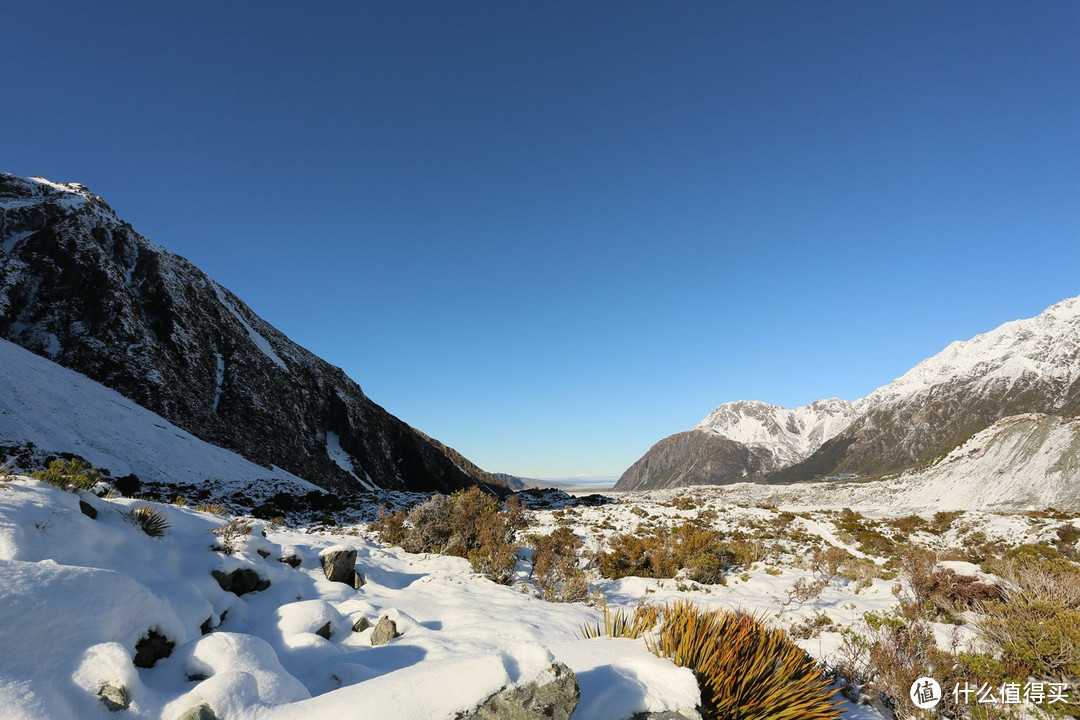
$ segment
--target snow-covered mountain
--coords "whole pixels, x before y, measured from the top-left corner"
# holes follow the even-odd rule
[[[242,301],[183,258],[169,252],[135,232],[104,201],[79,184],[61,184],[0,174],[0,336],[107,386],[204,441],[235,452],[259,466],[277,467],[326,488],[347,491],[375,486],[414,490],[451,490],[487,480],[475,477],[442,446],[434,443],[372,402],[345,373],[300,347],[255,314]]]
[[[792,411],[758,402],[742,401],[721,405],[693,429],[662,440],[625,472],[615,489],[634,490],[697,484],[719,484],[765,479],[776,484],[839,475],[874,477],[927,467],[994,425],[990,435],[1015,437],[1018,423],[994,424],[1012,416],[1039,412],[1072,428],[1066,419],[1080,416],[1080,297],[1061,301],[1033,318],[1014,321],[966,341],[955,342],[895,380],[854,403],[831,398]],[[1001,441],[993,458],[974,463],[970,452],[934,470],[935,482],[972,473],[1015,473],[1019,466],[1003,454],[1013,453],[1018,462],[1041,435],[1037,433],[1019,445]],[[1036,472],[1034,464],[1025,464],[1038,486],[1059,475],[1064,480],[1076,465],[1080,446],[1067,443],[1052,454],[1065,475]]]
[[[851,425],[804,460],[772,477],[774,481],[792,481],[840,473],[873,476],[916,468],[934,461],[1001,419],[1026,413],[1041,413],[1062,417],[1080,417],[1080,296],[1057,303],[1035,317],[1009,322],[966,341],[954,342],[938,354],[916,365],[913,369],[859,401],[861,413]]]
[[[991,509],[1042,508],[1080,509],[1080,418],[1065,419],[1059,416],[1031,413],[1003,418],[978,433],[929,467],[905,473],[895,482],[904,488],[904,497],[920,499],[920,506],[946,510],[977,508]]]
[[[736,401],[721,405],[691,430],[668,437],[658,443],[624,473],[615,486],[615,490],[640,490],[699,484],[720,484],[762,479],[770,473],[802,460],[850,424],[857,412],[854,403],[831,397],[792,410],[758,401]]]

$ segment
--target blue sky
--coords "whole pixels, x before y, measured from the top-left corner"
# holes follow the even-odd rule
[[[948,344],[1080,293],[1080,6],[1074,2],[620,2],[169,3],[16,3],[0,8],[0,164],[4,171],[86,183],[146,236],[195,262],[293,339],[343,368],[381,405],[491,470],[530,476],[617,475],[661,437],[690,427],[721,402],[749,397],[793,407],[826,396],[860,397]]]

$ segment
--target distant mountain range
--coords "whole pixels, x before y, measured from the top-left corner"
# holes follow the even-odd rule
[[[244,302],[187,261],[144,238],[83,186],[0,174],[0,337],[102,384],[203,442],[235,453],[270,476],[288,475],[340,493],[377,488],[445,492],[477,484],[505,493],[500,482],[448,447],[415,430],[370,400],[346,373],[299,346],[253,312]],[[11,446],[43,437],[19,437],[27,428],[0,415],[0,445]],[[49,447],[54,452],[77,452],[77,447]],[[101,445],[102,438],[84,437],[85,443]]]
[[[870,478],[920,471],[920,482],[944,482],[978,473],[990,478],[1008,474],[1043,487],[1048,476],[1075,483],[1080,481],[1080,442],[1074,441],[1080,409],[1080,298],[1070,298],[1048,308],[1036,317],[1007,323],[990,332],[951,345],[887,385],[852,403],[830,398],[791,411],[761,402],[741,401],[721,405],[695,428],[661,440],[621,476],[615,490],[637,490],[700,484],[726,484],[745,481],[777,483],[805,481],[825,477]]]

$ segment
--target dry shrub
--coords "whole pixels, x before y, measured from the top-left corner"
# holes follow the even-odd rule
[[[384,507],[379,506],[377,519],[369,524],[368,529],[377,533],[381,541],[389,545],[402,546],[407,536],[406,524],[406,513],[403,509],[389,514]]]
[[[1031,604],[1043,602],[1069,610],[1080,610],[1080,566],[1060,558],[1038,560],[1018,557],[992,561],[986,564],[986,569],[1003,579],[1002,588],[1006,601],[1012,604]]]
[[[839,718],[839,706],[831,689],[832,680],[806,652],[790,641],[782,630],[770,627],[761,619],[749,614],[716,609],[701,609],[686,601],[678,601],[662,610],[663,624],[656,640],[645,640],[653,652],[693,671],[702,691],[702,699],[706,717],[730,720],[820,720]]]
[[[254,526],[251,521],[233,517],[230,521],[218,527],[209,529],[209,532],[215,535],[218,539],[224,552],[230,555],[235,551],[237,541],[242,537],[251,533]]]
[[[1024,677],[1031,676],[1044,680],[1069,683],[1074,694],[1080,689],[1080,566],[1060,558],[1037,560],[1018,557],[988,563],[990,569],[1002,578],[1002,599],[979,604],[980,626],[987,637],[1000,649],[1001,659],[1010,673]]]
[[[692,520],[688,520],[676,528],[655,528],[643,535],[621,534],[609,539],[609,549],[598,554],[600,574],[613,579],[629,576],[660,578],[672,578],[685,568],[689,579],[704,584],[715,584],[721,582],[727,569],[735,563],[736,555],[725,542],[723,534]]]
[[[227,512],[223,505],[216,503],[206,502],[193,507],[194,511],[203,512],[216,515],[223,515]]]
[[[583,543],[569,528],[561,527],[548,535],[536,537],[534,543],[536,547],[533,559],[533,578],[547,601],[577,602],[587,599],[589,591],[589,584],[585,573],[577,567],[578,553]]]
[[[526,524],[524,508],[517,498],[510,498],[503,508],[499,500],[475,487],[448,496],[435,494],[406,513],[402,511],[387,515],[380,510],[380,517],[369,527],[379,533],[384,542],[399,544],[409,552],[427,552],[451,554],[469,559],[475,571],[482,573],[499,583],[506,584],[511,580],[517,563],[516,553],[519,548],[514,542],[515,536]]]

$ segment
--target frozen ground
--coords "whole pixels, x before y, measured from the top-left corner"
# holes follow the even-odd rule
[[[811,547],[834,545],[882,564],[837,526],[835,511],[816,511],[793,517],[778,508],[734,503],[717,488],[635,494],[614,505],[532,512],[529,533],[545,533],[564,524],[596,550],[613,534],[678,522],[705,513],[717,530],[757,532],[763,543],[763,560],[728,576],[726,585],[699,585],[683,578],[602,580],[593,573],[594,604],[549,603],[539,598],[529,579],[529,551],[523,552],[515,584],[502,587],[477,574],[463,558],[412,554],[376,543],[362,525],[317,531],[255,524],[226,555],[211,532],[229,519],[184,507],[66,492],[34,480],[19,478],[0,483],[0,603],[7,620],[0,632],[0,714],[9,719],[115,718],[97,698],[103,685],[123,685],[131,699],[125,717],[171,720],[204,701],[226,720],[328,718],[452,718],[504,688],[542,681],[556,660],[575,670],[582,694],[574,720],[623,720],[638,712],[695,707],[700,699],[691,673],[649,653],[641,640],[581,639],[579,626],[599,620],[598,600],[619,608],[686,597],[704,605],[752,610],[794,631],[824,613],[830,625],[797,641],[811,654],[831,662],[841,645],[841,629],[856,625],[866,610],[887,611],[895,602],[892,580],[873,578],[862,584],[834,577],[817,598],[797,603],[787,598],[797,582],[815,577],[802,558]],[[969,513],[943,533],[920,535],[920,542],[943,548],[963,544],[972,530],[1013,543],[1046,539],[1054,523],[1025,516]],[[319,553],[342,546],[356,550],[366,582],[360,589],[325,579]],[[144,669],[133,664],[136,644],[152,630],[176,644],[169,656]],[[149,537],[124,515],[135,505],[151,505],[166,514],[170,527],[162,537]],[[270,587],[238,596],[221,588],[212,571],[230,573],[247,568]],[[373,627],[383,616],[395,621],[399,636],[382,646],[371,646]],[[873,708],[846,703],[843,717],[870,719],[887,717]],[[80,511],[80,498],[98,512],[95,520]],[[941,627],[941,642],[949,641],[950,626]],[[298,568],[278,559],[299,558]],[[371,625],[354,632],[361,617]],[[954,562],[960,572],[974,567]]]

